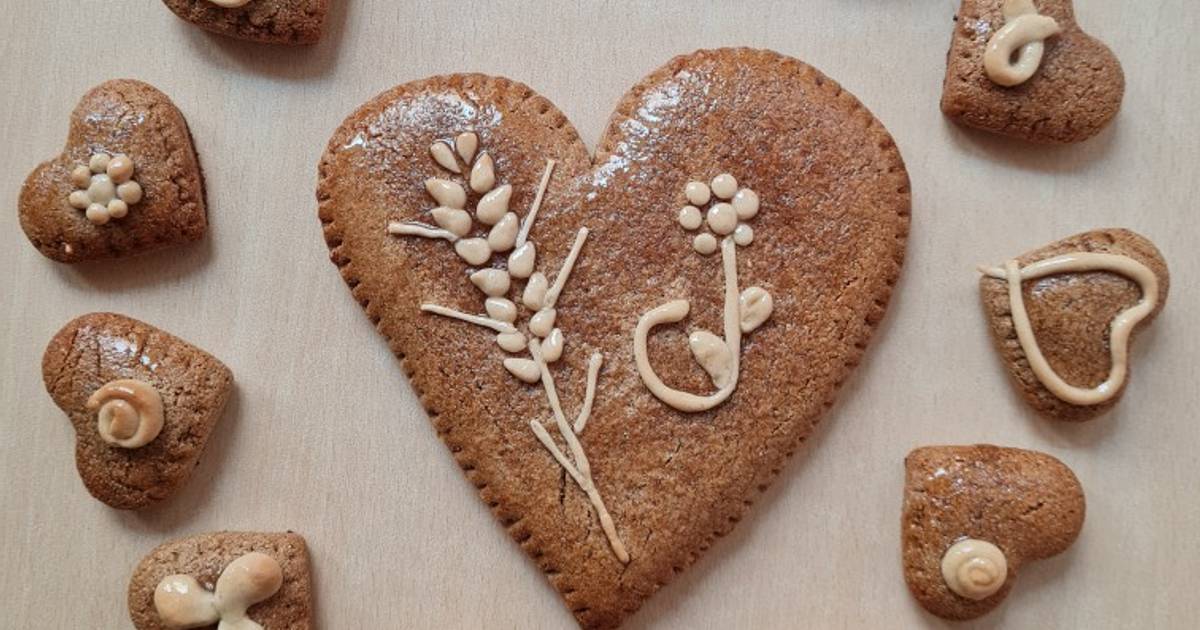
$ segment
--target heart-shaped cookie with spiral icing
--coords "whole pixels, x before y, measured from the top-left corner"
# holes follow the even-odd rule
[[[723,49],[678,57],[637,83],[618,104],[593,158],[563,113],[522,83],[483,75],[440,76],[395,87],[362,106],[337,129],[320,163],[319,212],[332,260],[409,375],[438,433],[501,523],[546,574],[584,628],[614,627],[731,528],[807,437],[857,363],[884,312],[904,255],[910,208],[909,179],[888,131],[851,95],[807,64],[765,50]]]

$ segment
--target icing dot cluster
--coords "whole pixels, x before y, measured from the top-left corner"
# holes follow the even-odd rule
[[[678,214],[678,222],[686,231],[695,231],[707,228],[693,238],[693,248],[702,255],[711,255],[718,250],[718,237],[731,236],[738,246],[748,246],[754,239],[753,229],[745,222],[757,215],[759,208],[759,198],[756,192],[749,188],[739,188],[737,181],[732,174],[724,173],[713,178],[710,183],[694,181],[688,183],[684,191],[688,204],[682,207]]]
[[[94,153],[86,164],[79,164],[72,171],[71,180],[76,189],[68,196],[68,203],[74,208],[85,212],[87,219],[95,225],[104,225],[112,219],[121,219],[127,215],[131,206],[141,202],[143,195],[143,190],[139,183],[133,179],[135,168],[133,161],[124,154],[110,155],[106,153]]]

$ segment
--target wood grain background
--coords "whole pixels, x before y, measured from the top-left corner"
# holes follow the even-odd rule
[[[211,36],[180,22],[157,0],[7,2],[0,32],[1,198],[0,247],[7,269],[0,282],[0,592],[2,628],[128,628],[124,589],[140,555],[168,538],[215,529],[297,529],[312,546],[321,628],[560,628],[572,622],[550,587],[491,517],[435,436],[397,365],[328,262],[313,198],[317,161],[330,133],[354,107],[392,85],[434,74],[469,70],[505,75],[529,83],[565,111],[591,143],[624,89],[675,54],[724,45],[765,46],[810,62],[854,92],[892,131],[907,161],[915,194],[909,259],[892,308],[866,361],[812,440],[738,529],[629,621],[630,628],[942,628],[912,601],[901,579],[898,534],[903,455],[916,444],[987,442],[1045,450],[1072,465],[1088,492],[1088,520],[1078,544],[1062,556],[1027,567],[1006,604],[971,627],[1193,628],[1194,571],[1200,562],[1197,352],[1197,208],[1200,201],[1199,85],[1200,14],[1189,1],[1079,2],[1080,23],[1115,49],[1129,78],[1124,107],[1115,125],[1082,146],[1035,147],[963,130],[942,119],[937,106],[955,5],[951,0],[791,0],[748,2],[559,2],[335,0],[325,40],[308,50],[265,47]],[[1172,265],[1172,296],[1161,318],[1137,340],[1133,383],[1116,412],[1088,424],[1067,426],[1036,418],[1018,401],[990,347],[977,301],[975,263],[997,261],[1065,235],[1100,226],[1128,226],[1154,239]],[[152,322],[208,349],[234,369],[238,390],[191,484],[168,504],[136,515],[113,511],[88,497],[74,470],[71,427],[42,389],[39,366],[44,343],[67,319],[92,310],[115,310]],[[15,201],[25,173],[60,149],[70,109],[88,87],[116,76],[145,79],[167,92],[187,115],[207,174],[211,232],[200,244],[136,259],[71,268],[49,262],[29,246],[18,226]]]

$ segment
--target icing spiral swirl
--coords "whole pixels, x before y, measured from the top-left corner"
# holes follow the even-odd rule
[[[1007,578],[1007,563],[1004,553],[995,545],[986,541],[974,539],[963,539],[951,546],[942,559],[942,573],[947,586],[955,593],[963,597],[974,600],[982,600],[994,594],[1001,589]]]
[[[150,384],[132,379],[121,379],[109,382],[94,392],[87,401],[87,410],[97,412],[99,435],[108,443],[125,448],[139,448],[153,441],[162,430],[164,413],[161,396]]]

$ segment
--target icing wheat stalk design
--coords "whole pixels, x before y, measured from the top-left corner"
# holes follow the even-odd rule
[[[749,188],[739,188],[736,180],[731,174],[720,174],[709,183],[689,182],[684,192],[688,202],[679,212],[678,221],[686,231],[697,231],[705,224],[712,231],[702,230],[693,238],[693,249],[707,257],[720,248],[724,285],[723,338],[701,328],[689,334],[689,346],[695,359],[709,375],[717,391],[704,396],[671,388],[655,372],[648,358],[648,336],[655,326],[682,321],[690,311],[689,300],[678,299],[667,302],[643,314],[634,332],[634,351],[637,369],[645,385],[658,398],[670,406],[684,412],[697,412],[712,409],[729,398],[737,387],[740,374],[741,336],[752,332],[769,318],[773,310],[773,298],[764,288],[753,286],[739,293],[736,252],[738,247],[750,246],[755,235],[747,222],[759,213],[759,197]],[[700,209],[715,200],[714,202],[703,215]],[[722,237],[718,246],[717,235]]]
[[[585,399],[573,422],[567,420],[549,366],[561,358],[566,340],[561,330],[555,326],[557,300],[563,291],[589,234],[587,227],[581,228],[552,284],[543,273],[534,271],[537,256],[535,243],[528,238],[555,167],[554,160],[548,160],[533,203],[523,219],[507,209],[513,192],[510,184],[497,186],[494,159],[486,152],[477,153],[480,140],[475,132],[463,132],[452,140],[435,142],[430,148],[430,156],[442,169],[463,177],[471,190],[480,195],[474,218],[489,228],[486,238],[468,236],[473,228],[473,217],[466,211],[467,193],[462,185],[448,179],[432,178],[426,181],[426,190],[439,205],[429,213],[436,225],[414,221],[391,221],[387,230],[394,235],[447,240],[466,263],[479,267],[489,262],[495,254],[509,254],[504,268],[483,268],[471,274],[470,280],[485,296],[485,314],[469,314],[436,304],[421,304],[421,311],[462,321],[493,331],[500,349],[514,356],[525,351],[529,357],[510,356],[502,362],[506,370],[524,383],[541,384],[552,412],[554,425],[566,446],[561,448],[540,419],[532,419],[529,425],[539,441],[587,496],[616,557],[625,564],[630,558],[593,479],[590,465],[580,439],[590,416],[603,356],[594,352],[588,363]],[[513,279],[527,280],[520,302],[532,314],[527,323],[528,337],[516,325],[519,308],[508,296]]]

